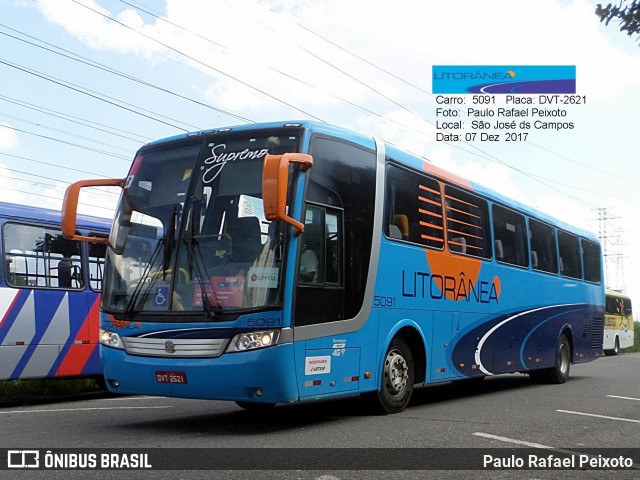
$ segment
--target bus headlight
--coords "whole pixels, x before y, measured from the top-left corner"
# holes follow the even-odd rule
[[[239,334],[233,337],[227,349],[227,353],[234,352],[238,352],[263,348],[276,344],[279,336],[279,330],[267,330],[263,331],[249,332]]]
[[[124,349],[123,343],[120,337],[117,333],[101,329],[99,338],[101,344],[113,348]]]

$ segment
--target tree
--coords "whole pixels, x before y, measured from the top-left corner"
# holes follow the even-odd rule
[[[621,0],[620,4],[617,7],[610,3],[606,7],[602,7],[602,4],[597,4],[595,14],[599,16],[601,21],[608,25],[611,20],[615,19],[619,19],[620,23],[620,31],[625,32],[630,36],[634,34],[640,34],[640,5],[639,0],[634,0],[630,2],[627,0]]]

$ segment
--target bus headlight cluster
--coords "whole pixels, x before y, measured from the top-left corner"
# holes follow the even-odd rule
[[[264,330],[266,331],[261,331],[242,333],[235,336],[231,341],[227,350],[227,352],[238,352],[263,348],[273,345],[277,342],[279,335],[279,330]]]
[[[101,329],[99,338],[101,344],[112,348],[123,349],[124,347],[123,343],[120,337],[117,333]]]

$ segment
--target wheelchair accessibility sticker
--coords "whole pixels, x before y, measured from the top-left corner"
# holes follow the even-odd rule
[[[166,307],[168,303],[168,296],[169,288],[166,286],[160,286],[156,288],[154,299],[154,305],[157,307]]]

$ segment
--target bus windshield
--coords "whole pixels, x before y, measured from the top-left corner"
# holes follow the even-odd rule
[[[200,137],[143,149],[138,153],[128,176],[109,241],[108,266],[103,294],[103,307],[107,312],[131,315],[140,313],[181,312],[205,313],[207,318],[215,318],[218,314],[279,305],[284,229],[283,221],[270,224],[264,217],[262,202],[262,174],[264,158],[267,154],[278,154],[297,151],[297,136],[252,136]]]

